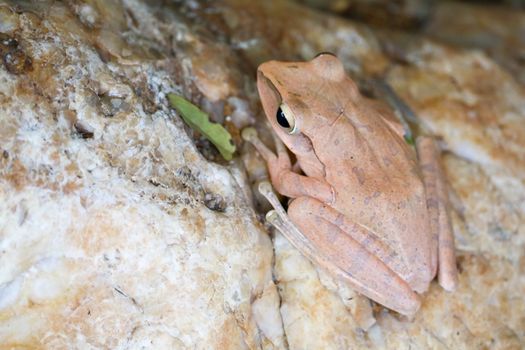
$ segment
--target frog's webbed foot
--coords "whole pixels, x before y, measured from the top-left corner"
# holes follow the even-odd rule
[[[267,163],[268,169],[272,183],[279,193],[291,198],[296,198],[300,196],[306,196],[316,198],[326,203],[332,203],[335,199],[335,194],[331,186],[323,180],[315,178],[304,176],[294,172],[286,147],[278,137],[272,133],[275,143],[277,155],[272,152],[258,137],[256,130],[250,127],[242,130],[242,134],[243,139],[253,145]]]
[[[382,251],[379,242],[373,242],[372,236],[363,231],[360,236],[367,237],[361,243],[351,237],[366,229],[347,223],[342,223],[343,231],[337,223],[346,219],[334,210],[318,200],[308,197],[299,197],[291,202],[288,211],[289,217],[280,204],[269,183],[264,182],[259,185],[259,190],[270,202],[275,209],[267,214],[267,220],[279,230],[289,241],[296,248],[309,260],[324,269],[333,276],[346,282],[359,293],[365,295],[383,305],[405,315],[413,315],[420,307],[419,297],[412,291],[411,287],[374,254],[368,250],[375,250],[380,256]]]
[[[433,271],[437,270],[439,283],[446,291],[452,291],[456,289],[458,279],[455,252],[454,237],[452,231],[448,209],[448,199],[445,182],[441,167],[438,160],[438,152],[434,140],[429,137],[419,136],[416,143],[418,156],[422,171],[425,186],[432,238],[433,247],[432,252]]]
[[[292,167],[290,159],[285,147],[282,142],[274,137],[277,154],[274,154],[259,138],[256,130],[252,127],[243,128],[241,135],[243,139],[253,145],[257,151],[263,158],[266,161],[272,182],[278,187],[280,182],[282,182],[282,174],[291,171]]]
[[[279,230],[290,242],[297,249],[307,258],[312,261],[314,261],[316,252],[315,248],[308,239],[304,236],[290,219],[273,191],[272,186],[269,182],[265,181],[259,184],[259,191],[270,203],[274,209],[269,211],[266,215],[266,220]]]

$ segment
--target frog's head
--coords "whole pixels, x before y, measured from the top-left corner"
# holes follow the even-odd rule
[[[332,54],[322,53],[309,62],[291,62],[271,61],[264,63],[258,68],[257,85],[264,111],[274,131],[293,153],[299,154],[308,152],[311,148],[316,134],[323,128],[330,125],[332,121],[336,119],[341,108],[338,104],[341,100],[340,95],[352,93],[343,88],[344,84],[348,79],[341,61]]]

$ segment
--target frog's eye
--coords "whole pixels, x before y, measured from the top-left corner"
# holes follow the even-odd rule
[[[279,106],[279,107],[276,114],[276,119],[279,125],[285,129],[289,134],[294,134],[297,130],[295,117],[293,113],[289,107],[285,104],[284,103]]]

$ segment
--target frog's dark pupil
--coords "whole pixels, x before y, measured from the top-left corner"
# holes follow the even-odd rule
[[[279,124],[280,125],[285,128],[290,128],[290,125],[284,114],[284,113],[280,107],[279,107],[276,114],[277,120]]]

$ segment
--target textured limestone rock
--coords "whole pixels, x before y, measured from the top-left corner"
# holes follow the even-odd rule
[[[244,64],[251,64],[253,70],[259,64],[267,60],[274,59],[279,60],[310,59],[321,52],[329,52],[336,53],[344,62],[347,69],[351,72],[359,72],[364,71],[370,74],[375,74],[383,70],[387,61],[382,53],[378,42],[367,27],[358,23],[352,23],[336,16],[327,15],[296,4],[292,2],[279,0],[271,2],[263,1],[248,2],[241,0],[218,1],[214,11],[201,11],[202,19],[220,33],[219,37],[226,36],[244,60]]]
[[[356,348],[521,348],[525,342],[524,172],[525,162],[525,92],[515,77],[482,52],[456,49],[421,37],[374,32],[365,26],[285,1],[265,2],[230,1],[165,3],[127,1],[0,2],[0,332],[0,348],[217,348],[339,349]],[[252,210],[248,183],[264,176],[260,169],[247,175],[239,157],[228,165],[201,136],[188,129],[166,103],[165,94],[173,91],[187,97],[229,128],[237,142],[240,127],[256,123],[266,137],[254,85],[255,66],[266,59],[309,59],[320,51],[332,51],[342,59],[348,71],[355,76],[382,75],[420,117],[418,131],[436,135],[446,151],[443,161],[449,183],[460,273],[458,292],[446,293],[434,282],[414,320],[407,320],[374,304],[377,323],[366,333],[359,327],[359,297],[308,262],[277,233],[272,243]],[[249,170],[262,164],[246,147],[241,157]]]
[[[372,24],[383,26],[408,27],[412,27],[422,22],[430,15],[430,11],[432,7],[432,1],[428,0],[400,0],[396,1],[380,0],[296,0],[299,2],[321,9],[330,11],[353,18],[358,18]]]
[[[271,275],[272,249],[270,241],[242,195],[233,164],[227,167],[207,162],[197,151],[178,116],[166,106],[166,92],[184,92],[176,81],[182,77],[164,69],[159,53],[147,53],[148,47],[133,45],[158,27],[148,27],[150,10],[141,3],[131,1],[124,4],[78,3],[72,6],[51,2],[19,7],[0,5],[3,63],[0,68],[0,317],[0,348],[217,348],[226,349],[282,347],[284,342],[276,292]],[[128,28],[125,22],[135,15],[144,27]],[[17,56],[21,64],[9,59]],[[96,26],[100,31],[90,32]]]

